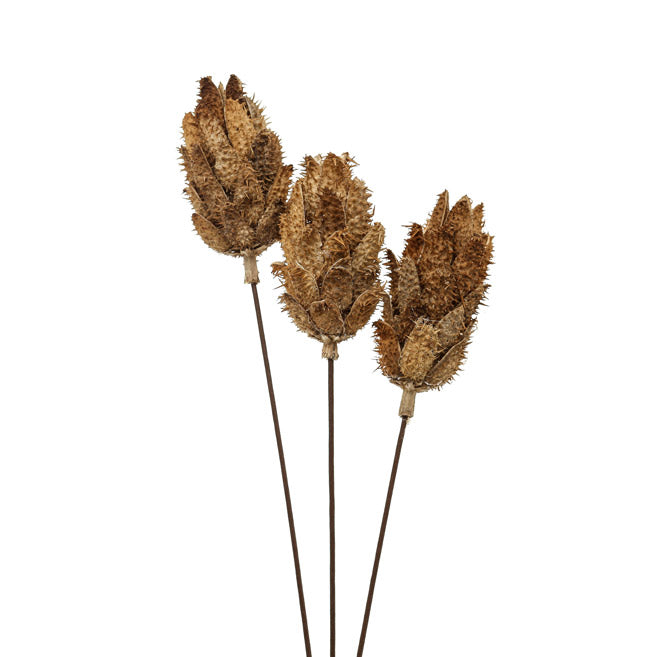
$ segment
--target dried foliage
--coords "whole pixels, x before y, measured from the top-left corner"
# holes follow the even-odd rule
[[[269,129],[261,107],[254,99],[246,96],[239,79],[233,74],[224,89],[223,85],[216,86],[210,77],[201,78],[199,99],[194,113],[187,113],[183,120],[184,145],[180,149],[183,164],[187,177],[187,187],[185,191],[193,206],[193,223],[199,235],[209,247],[219,252],[234,256],[244,256],[247,276],[256,279],[245,282],[257,282],[254,257],[280,238],[279,221],[287,199],[293,166],[283,164],[281,147],[278,136]]]
[[[303,176],[294,185],[286,211],[281,218],[281,240],[286,262],[274,263],[273,269],[287,291],[280,297],[283,306],[300,330],[324,343],[323,357],[337,358],[337,343],[351,337],[367,324],[381,297],[379,252],[384,238],[383,225],[372,222],[372,209],[369,199],[370,194],[363,181],[351,175],[354,162],[347,153],[340,156],[331,153],[326,156],[305,157]]]
[[[379,365],[383,373],[394,383],[412,393],[440,387],[450,381],[459,370],[476,321],[475,316],[488,286],[484,283],[492,255],[492,237],[483,231],[483,204],[472,208],[470,199],[464,196],[450,210],[447,190],[439,196],[436,206],[424,227],[416,223],[411,226],[402,257],[398,260],[390,250],[386,252],[389,286],[384,298],[382,318],[374,323]]]

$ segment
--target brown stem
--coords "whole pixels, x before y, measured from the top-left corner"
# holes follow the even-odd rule
[[[294,563],[300,610],[302,622],[305,646],[306,656],[312,657],[302,580],[297,541],[292,505],[283,447],[272,380],[260,305],[256,283],[251,283],[254,303],[266,376],[279,459],[284,491]]]
[[[259,283],[259,280],[257,264],[257,257],[255,253],[251,252],[245,252],[243,255],[243,260],[245,271],[245,275],[244,282],[248,284],[255,284]]]
[[[328,454],[329,496],[330,574],[330,657],[335,657],[336,647],[336,587],[335,564],[335,496],[334,461],[334,359],[328,358],[328,425],[329,429]]]
[[[380,530],[376,551],[369,588],[359,643],[357,657],[362,657],[369,620],[374,592],[379,566],[390,508],[401,452],[408,416],[402,416],[401,424],[392,469]]]

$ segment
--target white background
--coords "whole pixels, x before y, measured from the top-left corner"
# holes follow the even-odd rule
[[[357,159],[392,248],[399,251],[408,222],[425,220],[440,190],[484,202],[497,249],[490,293],[463,374],[443,391],[420,395],[404,447],[365,655],[459,657],[654,657],[657,653],[657,452],[654,416],[655,116],[653,8],[649,2],[557,2],[252,3],[15,3],[4,11],[2,26],[1,274],[0,653],[5,657],[304,656],[282,491],[250,292],[242,283],[241,263],[210,251],[193,232],[177,156],[182,114],[194,106],[198,78],[211,74],[217,82],[236,72],[264,104],[293,164],[306,153],[348,151]],[[337,367],[338,657],[354,654],[398,424],[399,391],[375,371],[369,327],[342,348]],[[326,368],[318,344],[299,334],[280,311],[268,265],[281,256],[277,246],[262,257],[260,287],[295,507],[315,656],[328,656],[326,440]]]

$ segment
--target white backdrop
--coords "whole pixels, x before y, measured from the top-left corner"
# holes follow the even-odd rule
[[[264,104],[293,164],[309,153],[350,151],[370,189],[390,247],[399,251],[408,222],[424,221],[440,190],[484,202],[497,249],[489,296],[463,374],[443,391],[420,395],[404,447],[365,652],[366,656],[653,657],[657,652],[657,575],[654,304],[655,172],[654,8],[650,2],[337,2],[327,3],[22,3],[5,9],[0,46],[3,61],[1,271],[0,654],[7,657],[303,656],[303,646],[284,505],[250,291],[243,283],[241,263],[211,252],[193,232],[177,156],[182,114],[194,106],[198,78],[211,74],[217,82],[236,72]],[[369,327],[342,348],[337,367],[338,656],[354,655],[398,425],[399,392],[375,370]],[[314,655],[328,656],[328,543],[326,473],[326,368],[318,344],[299,334],[279,309],[268,264],[281,257],[276,246],[262,257],[260,288],[297,520]]]

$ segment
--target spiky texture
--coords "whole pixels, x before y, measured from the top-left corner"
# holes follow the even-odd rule
[[[351,337],[368,322],[381,297],[379,252],[384,238],[383,225],[372,222],[372,209],[369,199],[370,194],[363,181],[351,175],[354,162],[347,153],[340,156],[330,153],[326,156],[305,157],[303,176],[294,185],[286,211],[281,218],[281,240],[286,262],[274,263],[273,269],[287,290],[281,297],[282,304],[299,329],[325,344],[324,357],[337,358],[336,344]]]
[[[210,77],[201,78],[199,99],[194,113],[187,113],[183,120],[184,145],[180,149],[187,178],[186,193],[194,208],[193,223],[198,233],[209,247],[219,252],[234,256],[259,254],[280,238],[279,221],[287,199],[293,166],[283,164],[281,147],[278,136],[269,129],[261,107],[255,100],[246,96],[239,79],[233,74],[224,89],[223,85],[216,86]]]
[[[374,325],[379,365],[383,373],[394,383],[408,390],[417,392],[440,387],[449,382],[459,370],[476,321],[476,313],[488,287],[485,282],[492,255],[492,237],[483,231],[483,204],[472,208],[470,199],[464,196],[450,210],[447,190],[439,196],[436,206],[423,228],[418,223],[411,226],[402,257],[398,260],[390,250],[386,251],[386,266],[388,270],[388,291],[384,296],[382,317]]]

